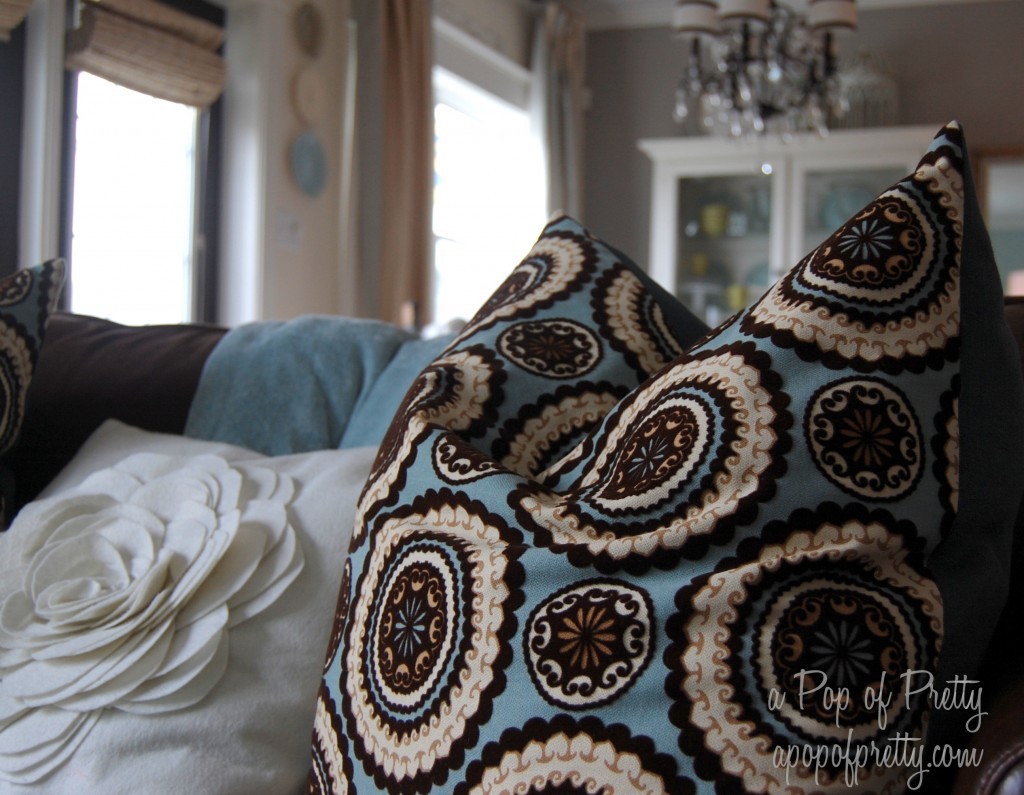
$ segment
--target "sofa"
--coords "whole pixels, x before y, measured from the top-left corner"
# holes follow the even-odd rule
[[[536,791],[598,791],[606,783],[570,769],[581,756],[615,755],[604,773],[647,783],[638,791],[693,792],[698,778],[722,791],[743,791],[769,779],[719,740],[707,692],[729,702],[758,669],[736,675],[721,667],[746,641],[720,631],[751,628],[740,612],[755,596],[785,613],[793,584],[774,595],[761,583],[780,565],[801,566],[825,548],[793,622],[819,604],[820,580],[835,571],[851,594],[861,588],[849,545],[828,549],[841,514],[869,533],[856,543],[872,550],[870,569],[921,604],[921,626],[903,630],[935,650],[938,597],[916,567],[925,542],[905,519],[892,537],[875,532],[889,515],[832,499],[878,487],[832,465],[818,487],[830,500],[764,523],[765,548],[747,541],[688,585],[670,575],[742,537],[741,527],[761,520],[749,500],[769,505],[791,477],[809,484],[814,470],[795,453],[802,427],[811,447],[831,444],[816,417],[859,395],[862,417],[878,393],[860,389],[878,373],[939,385],[963,358],[963,393],[927,390],[932,460],[957,461],[955,395],[963,398],[961,419],[1010,463],[1019,434],[1000,400],[1021,400],[1020,373],[1005,370],[1008,339],[1018,344],[1012,365],[1024,363],[1024,301],[994,298],[991,287],[964,284],[964,350],[949,347],[947,301],[939,296],[934,340],[900,366],[901,351],[816,354],[804,340],[743,312],[716,330],[699,327],[620,253],[561,216],[547,225],[534,251],[461,333],[431,340],[373,321],[321,317],[227,329],[206,326],[130,327],[58,312],[50,320],[27,393],[19,442],[7,456],[17,523],[55,528],[42,540],[25,533],[34,582],[46,584],[51,561],[75,530],[82,502],[105,517],[122,515],[107,497],[123,495],[154,517],[203,495],[218,494],[188,514],[215,541],[231,520],[270,540],[259,550],[237,548],[227,572],[213,567],[215,585],[197,590],[203,634],[167,640],[175,666],[164,664],[125,690],[116,721],[105,717],[45,782],[138,788],[173,777],[177,791],[238,791],[244,776],[256,776],[250,791],[293,788],[312,758],[309,791],[343,791],[357,777],[372,791],[486,791],[497,771],[536,777]],[[697,430],[700,399],[678,396],[679,384],[693,384],[711,407],[758,385],[760,420],[750,426],[791,462],[788,469],[771,458],[739,483],[759,486],[738,509],[701,538],[703,514],[689,513],[693,527],[678,545],[667,530],[656,555],[629,537],[604,545],[594,503],[627,526],[638,509],[632,498],[643,485],[662,506],[668,489],[618,465],[614,446],[658,438],[651,418]],[[983,685],[984,702],[964,721],[941,725],[943,706],[899,717],[914,733],[935,732],[943,743],[985,751],[975,762],[930,771],[922,791],[1012,793],[1024,786],[1020,666],[1006,641],[1022,624],[1024,514],[1012,529],[1012,553],[993,561],[991,576],[959,587],[969,611],[947,599],[950,627],[985,627],[987,652],[951,635],[946,645]],[[342,666],[366,653],[364,639],[414,621],[378,598],[423,585],[424,572],[464,565],[463,582],[473,584],[464,535],[503,526],[502,506],[518,506],[516,517],[533,535],[511,528],[511,552],[486,562],[503,603],[488,612],[485,598],[466,603],[465,626],[497,621],[493,636],[465,635],[441,696],[429,703],[413,696],[436,680],[409,668],[400,643],[368,668],[379,683],[361,694],[371,676]],[[114,694],[143,666],[133,657],[108,675],[62,669],[57,686],[24,676],[12,684],[26,704],[59,695],[86,707]],[[605,706],[668,696],[670,732],[694,767],[687,775],[626,723],[597,719]],[[463,698],[415,731],[444,730],[408,759],[377,740],[359,709],[376,697],[407,718],[380,724],[397,739],[408,735],[413,712]],[[949,465],[912,469],[921,445],[903,454],[914,473],[885,487],[903,493],[933,477],[940,505],[916,501],[910,512],[929,510],[948,535],[957,486]],[[928,210],[941,215],[958,190],[946,163],[962,147],[956,127],[942,131],[922,166],[921,183],[945,198]],[[18,753],[27,781],[81,729],[42,716]],[[653,604],[636,585],[645,577],[670,583],[676,608],[659,648],[641,630]],[[808,405],[802,425],[776,371],[786,356],[802,371],[826,377],[826,387],[801,386]],[[964,223],[963,242],[934,243],[946,263],[961,248],[970,259],[982,247],[973,214],[953,201],[949,216]],[[821,791],[896,792],[908,783],[885,775],[851,786],[834,767]],[[708,467],[705,492],[738,465],[719,450],[692,465]],[[1016,514],[1022,486],[1012,465],[1007,490],[986,500]],[[491,639],[492,668],[463,677],[457,665],[486,656],[468,645]],[[280,506],[283,499],[302,526],[324,526],[323,537],[295,541]],[[964,447],[964,466],[997,483],[1005,472],[976,465],[987,451]],[[616,634],[597,623],[586,647],[580,627],[616,604]],[[595,525],[581,547],[558,535],[566,522]],[[691,655],[702,645],[718,644],[709,679]],[[820,726],[845,718],[841,704],[816,701]],[[554,595],[538,600],[523,588],[529,578],[555,581]],[[690,604],[711,604],[709,633],[687,611]],[[618,654],[602,679],[592,673],[606,646]],[[970,572],[977,562],[968,548],[945,566]],[[176,699],[195,690],[203,695],[184,719]],[[472,697],[496,701],[506,691],[505,708],[469,709]],[[0,646],[19,627],[0,609]],[[64,579],[53,592],[81,596],[77,579]],[[913,398],[894,388],[885,400],[903,409]],[[298,761],[277,760],[289,743],[306,751]],[[260,588],[231,580],[242,569],[254,571]],[[230,657],[217,668],[220,639],[230,633]],[[17,671],[26,658],[9,652],[0,667]],[[615,475],[593,485],[590,461]],[[458,527],[452,542],[422,525]],[[498,738],[485,727],[490,719],[512,723]],[[720,426],[734,434],[747,418],[738,414]],[[150,566],[156,554],[143,549],[131,565]],[[764,714],[758,732],[784,732]],[[545,572],[549,549],[563,568]],[[990,393],[973,391],[987,370]],[[934,660],[926,650],[902,668]],[[730,370],[733,351],[750,365]],[[367,577],[387,563],[394,575]],[[349,680],[347,705],[335,688]],[[709,372],[729,387],[716,393]],[[549,420],[574,409],[568,424]],[[815,790],[805,777],[793,792]],[[779,289],[798,290],[797,275]],[[554,707],[554,717],[528,716]],[[555,265],[570,262],[571,279]],[[874,502],[894,503],[889,490]]]

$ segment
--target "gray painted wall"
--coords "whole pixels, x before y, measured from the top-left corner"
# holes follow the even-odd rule
[[[942,124],[954,118],[963,122],[972,150],[1024,146],[1024,0],[999,0],[992,2],[861,11],[859,32],[840,43],[844,54],[866,51],[883,54],[900,86],[899,124]],[[594,233],[630,254],[642,266],[647,260],[650,201],[650,163],[635,147],[640,138],[681,135],[671,115],[675,85],[686,56],[681,42],[674,40],[667,29],[595,31],[588,36],[587,79],[593,98],[587,115],[584,220]]]

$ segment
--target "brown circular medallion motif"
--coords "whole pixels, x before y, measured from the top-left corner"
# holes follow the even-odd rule
[[[521,408],[517,416],[507,421],[502,428],[500,438],[491,449],[504,467],[522,475],[537,476],[557,462],[562,461],[615,406],[628,390],[624,387],[611,385],[606,382],[595,384],[584,382],[580,384],[564,384],[551,394],[543,396],[535,403]]]
[[[844,727],[857,726],[874,717],[874,710],[865,710],[863,695],[869,686],[877,692],[880,673],[884,672],[891,682],[897,682],[906,669],[906,639],[901,632],[899,623],[893,619],[891,601],[860,587],[822,581],[819,588],[795,589],[780,598],[781,612],[775,625],[770,628],[771,637],[762,641],[770,648],[773,672],[769,685],[787,693],[791,702],[802,702],[806,715],[823,722],[837,721]],[[833,694],[840,688],[854,695],[839,711],[829,701],[825,689],[818,686],[824,681],[828,682]]]
[[[578,378],[593,370],[601,358],[601,343],[594,333],[580,323],[566,319],[549,319],[515,323],[500,334],[497,340],[497,346],[502,355],[524,370],[544,377],[557,379]]]
[[[794,526],[808,527],[789,534],[781,543],[764,545],[751,560],[724,560],[719,569],[682,586],[676,595],[677,612],[665,621],[669,642],[663,658],[670,671],[664,687],[675,702],[668,715],[680,731],[681,749],[696,757],[702,777],[729,785],[722,791],[781,792],[777,750],[836,744],[848,750],[849,759],[899,733],[918,743],[923,736],[927,704],[894,696],[880,705],[867,700],[869,693],[879,694],[883,678],[887,694],[901,686],[900,674],[934,667],[942,631],[942,601],[937,585],[922,571],[920,558],[909,551],[895,524],[890,531],[885,513],[842,512],[836,507],[817,514],[802,512],[766,530],[770,533]],[[848,792],[843,765],[825,759],[821,765],[788,767],[787,793]],[[905,789],[905,770],[871,759],[859,770],[861,791],[894,792]]]
[[[922,164],[915,174],[892,186],[846,223],[807,256],[740,317],[742,331],[758,338],[768,338],[779,347],[795,349],[803,360],[824,362],[833,370],[850,366],[860,372],[898,373],[908,369],[919,373],[924,366],[938,366],[953,352],[949,342],[960,334],[959,288],[962,229],[962,198],[941,166]]]
[[[697,417],[693,403],[679,403],[668,405],[642,421],[625,442],[615,467],[597,496],[612,501],[626,500],[632,495],[650,492],[681,470],[691,470],[695,462],[690,460],[693,452],[702,453],[706,451],[707,428],[708,424],[706,416]]]
[[[352,588],[351,604],[339,659],[339,705],[354,758],[376,782],[375,791],[425,792],[432,781],[439,788],[450,771],[461,765],[466,749],[476,744],[481,725],[491,718],[494,699],[506,689],[505,670],[513,658],[511,639],[518,626],[514,612],[521,602],[522,569],[518,562],[519,534],[499,517],[486,511],[481,504],[444,488],[420,497],[376,522],[369,542],[353,552],[355,571],[361,571]]]
[[[608,574],[623,565],[640,571],[652,558],[684,549],[695,550],[732,532],[736,521],[746,521],[758,502],[774,492],[773,481],[784,468],[783,455],[790,449],[788,397],[778,386],[778,376],[770,367],[770,359],[744,343],[697,354],[692,360],[681,360],[627,397],[609,413],[599,431],[584,441],[594,445],[583,466],[569,456],[546,473],[543,487],[529,482],[511,495],[521,526],[534,533],[535,544],[563,549],[575,565],[588,565],[597,557],[600,570]]]
[[[906,397],[893,385],[882,380],[855,377],[827,384],[811,399],[805,420],[805,431],[815,463],[827,478],[848,493],[861,498],[884,501],[902,498],[914,489],[922,474],[923,440],[919,424]]]
[[[396,693],[406,696],[420,689],[431,675],[436,674],[446,643],[450,645],[451,630],[449,616],[452,611],[451,571],[440,556],[426,556],[401,567],[389,582],[380,617],[378,643],[378,668],[382,681]]]
[[[543,697],[551,703],[567,709],[586,709],[611,702],[627,690],[647,666],[652,652],[653,605],[645,592],[616,580],[590,580],[561,590],[541,603],[530,616],[524,638],[525,653],[531,677]]]
[[[874,290],[883,301],[894,297],[893,291],[906,293],[914,288],[919,279],[913,279],[914,273],[930,263],[922,261],[930,239],[923,225],[906,200],[897,195],[887,195],[874,202],[835,233],[828,244],[822,246],[808,262],[807,271],[818,278],[818,287],[833,281],[847,290],[853,288],[864,292],[866,298]]]

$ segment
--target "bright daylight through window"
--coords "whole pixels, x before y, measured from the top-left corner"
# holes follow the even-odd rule
[[[441,323],[460,318],[467,321],[495,290],[533,245],[545,220],[544,195],[539,146],[531,130],[530,114],[441,69],[435,69],[435,176],[433,222],[435,244],[434,255],[433,318]]]
[[[195,174],[198,111],[191,107],[150,97],[83,72],[78,77],[73,194],[70,301],[73,312],[104,317],[126,324],[169,323],[191,320]]]

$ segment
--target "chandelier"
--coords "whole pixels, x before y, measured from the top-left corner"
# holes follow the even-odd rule
[[[770,130],[788,136],[801,130],[827,134],[829,117],[842,118],[848,107],[838,75],[835,31],[857,27],[856,0],[809,0],[806,17],[777,0],[678,0],[674,9],[673,28],[676,35],[689,40],[689,58],[677,88],[674,118],[680,122],[696,117],[706,132],[718,135],[751,136]]]

